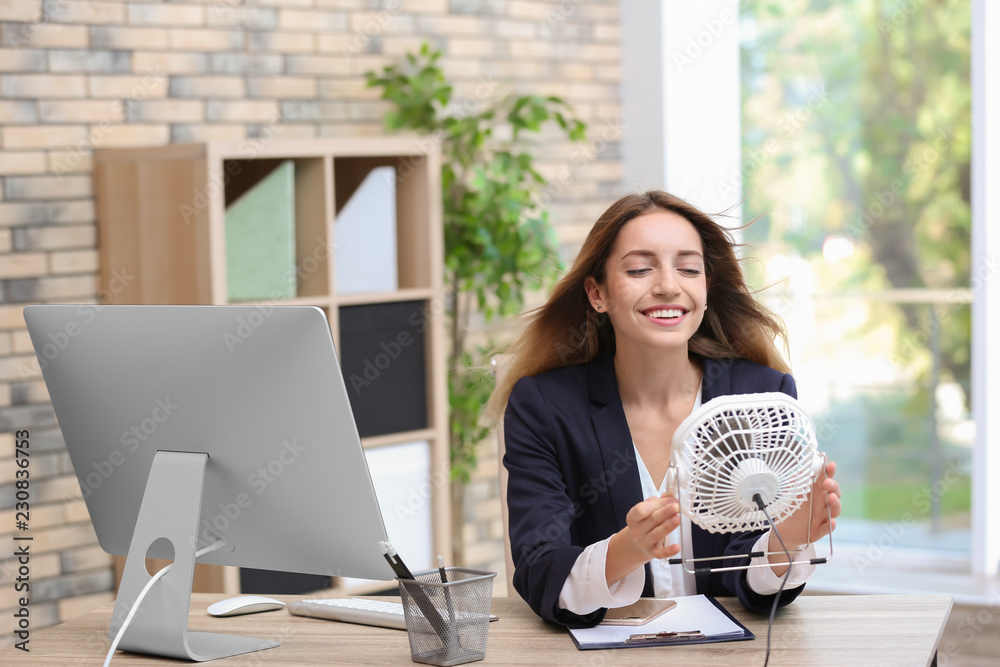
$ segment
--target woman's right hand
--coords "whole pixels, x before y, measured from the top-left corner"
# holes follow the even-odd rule
[[[631,547],[639,553],[644,555],[646,561],[656,558],[663,559],[675,556],[681,551],[680,544],[665,544],[665,538],[680,526],[679,502],[675,496],[665,493],[658,497],[651,497],[637,504],[630,509],[626,517],[627,526],[625,531]]]
[[[680,525],[679,502],[675,496],[665,493],[661,496],[649,498],[637,504],[630,509],[626,517],[627,526],[611,537],[608,547],[605,572],[609,587],[654,558],[670,558],[680,553],[681,548],[679,544],[664,545],[665,538]]]

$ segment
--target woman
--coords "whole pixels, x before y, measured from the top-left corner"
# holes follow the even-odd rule
[[[490,401],[496,412],[506,403],[504,422],[510,538],[515,567],[514,585],[542,619],[571,627],[586,627],[601,621],[607,608],[629,605],[641,596],[667,596],[703,593],[715,596],[735,595],[746,608],[768,610],[787,570],[785,555],[771,557],[772,567],[693,576],[664,560],[680,553],[679,530],[691,531],[684,543],[695,557],[782,551],[774,531],[713,535],[681,518],[677,499],[665,491],[671,439],[680,422],[699,405],[719,395],[779,391],[795,396],[795,384],[774,346],[775,336],[784,336],[783,326],[749,294],[728,233],[692,205],[663,191],[622,197],[597,220],[572,267],[513,348],[511,370]],[[819,502],[806,503],[779,527],[788,548],[824,537],[835,527],[826,514],[840,515],[840,492],[831,462],[812,490]],[[788,604],[798,595],[815,566],[795,563],[779,604]],[[807,561],[816,551],[811,545],[796,556]],[[724,565],[746,564],[743,558],[723,561]]]

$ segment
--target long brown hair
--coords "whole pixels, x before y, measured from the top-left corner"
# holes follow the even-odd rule
[[[512,388],[518,379],[563,366],[588,362],[600,355],[611,354],[615,351],[615,335],[607,315],[593,311],[584,287],[587,277],[593,277],[603,285],[607,259],[620,231],[631,219],[656,210],[676,213],[692,223],[703,243],[705,271],[708,282],[707,302],[709,306],[698,330],[689,341],[689,352],[708,358],[740,357],[785,372],[790,371],[774,345],[777,338],[786,339],[785,327],[774,314],[756,300],[746,284],[735,250],[736,244],[728,231],[687,201],[663,191],[653,190],[640,194],[629,194],[612,204],[594,224],[571,269],[557,284],[547,303],[530,314],[528,327],[508,351],[509,366],[498,383],[488,405],[488,415],[499,418]]]

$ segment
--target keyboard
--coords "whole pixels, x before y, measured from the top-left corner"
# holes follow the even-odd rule
[[[360,598],[334,598],[330,599],[313,599],[289,602],[286,610],[293,615],[318,618],[406,630],[405,616],[402,603]],[[492,613],[489,618],[491,622],[499,619]]]
[[[401,603],[357,598],[336,598],[334,599],[314,599],[290,602],[287,606],[288,612],[294,615],[311,617],[406,630],[403,607]]]

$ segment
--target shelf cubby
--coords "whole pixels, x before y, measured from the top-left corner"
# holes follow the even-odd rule
[[[275,243],[283,247],[281,262],[294,272],[294,286],[278,280],[274,298],[267,283],[239,303],[263,305],[312,305],[322,308],[327,316],[365,448],[378,461],[397,447],[425,458],[413,474],[448,478],[446,339],[439,306],[443,303],[440,156],[438,144],[409,137],[373,137],[229,143],[217,142],[96,151],[94,174],[99,226],[102,288],[110,288],[118,271],[135,276],[123,286],[115,283],[115,304],[231,304],[227,248],[237,245],[253,250],[254,240],[228,237],[244,228],[235,225],[227,232],[226,211],[272,178],[287,178],[276,213],[254,223],[269,239],[268,219],[283,226]],[[450,492],[447,484],[431,484],[424,512],[431,528],[430,545],[409,563],[414,570],[432,567],[431,553],[448,553],[451,548]],[[353,237],[339,223],[348,223],[349,203],[373,172],[386,179],[372,201],[377,209],[392,212],[375,249],[363,215]],[[384,260],[395,276],[391,284],[364,290],[365,281],[356,281],[354,290],[337,289],[338,252]],[[242,579],[255,590],[267,590],[268,577],[257,572],[241,574],[236,568],[200,567],[195,586],[197,591],[239,593]],[[356,593],[371,589],[373,584],[359,581]],[[376,269],[362,264],[351,277]],[[361,377],[360,394],[350,377]],[[120,575],[122,559],[116,559],[116,574]]]

